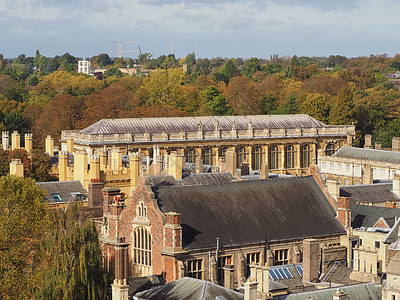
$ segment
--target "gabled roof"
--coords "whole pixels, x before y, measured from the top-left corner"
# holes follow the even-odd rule
[[[399,234],[400,222],[400,218],[398,218],[396,222],[385,238],[385,240],[383,241],[385,244],[389,244],[389,249],[391,250],[395,250],[399,251],[400,249],[400,238]]]
[[[345,234],[344,230],[335,217],[335,213],[328,200],[313,177],[247,181],[235,182],[217,185],[204,185],[159,187],[153,189],[155,193],[160,209],[164,213],[173,211],[181,213],[181,223],[183,230],[183,246],[187,249],[214,247],[216,243],[216,237],[220,238],[220,243],[224,245],[270,241],[278,241],[292,239],[299,239],[331,235]]]
[[[350,197],[350,202],[353,204],[362,203],[366,203],[387,202],[385,201],[395,202],[399,201],[399,197],[392,191],[393,187],[392,183],[378,183],[374,184],[355,185],[349,186],[340,186],[340,197]]]
[[[400,217],[400,208],[392,208],[382,207],[363,205],[354,204],[350,206],[351,210],[352,222],[351,226],[354,228],[369,227],[373,227],[380,217],[384,218],[387,223],[392,228],[395,222],[395,219]]]
[[[326,125],[310,116],[303,114],[296,114],[292,115],[258,115],[236,116],[213,116],[191,117],[148,118],[103,119],[91,125],[80,131],[80,133],[93,134],[114,134],[154,132],[197,132],[200,124],[204,130],[215,130],[217,123],[220,130],[231,130],[234,123],[237,130],[247,130],[250,121],[254,129],[263,129],[267,128],[271,129],[286,128],[315,128],[326,127]]]
[[[383,150],[368,149],[364,148],[348,147],[341,147],[338,151],[333,154],[333,157],[338,157],[352,159],[360,160],[391,163],[398,164],[400,163],[400,152],[396,152]]]
[[[87,191],[79,180],[75,180],[71,181],[63,181],[41,182],[37,183],[41,189],[46,191],[46,197],[45,199],[49,202],[55,202],[53,195],[59,195],[62,201],[63,202],[67,202],[73,199],[73,194],[84,194],[85,198],[89,195]]]
[[[140,292],[133,295],[141,299],[164,300],[215,300],[218,295],[230,300],[243,300],[244,295],[216,284],[206,281],[193,278],[185,277],[164,285]]]

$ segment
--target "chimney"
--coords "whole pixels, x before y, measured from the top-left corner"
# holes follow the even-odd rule
[[[236,155],[234,151],[230,149],[229,148],[226,152],[226,171],[230,172],[234,177],[236,173]]]
[[[398,137],[393,137],[392,140],[392,151],[396,152],[400,152],[400,138]]]
[[[74,151],[74,139],[70,137],[68,137],[67,140],[67,150],[71,155]]]
[[[326,182],[327,188],[330,195],[336,200],[337,200],[340,194],[340,185],[338,181],[334,179],[327,179]]]
[[[166,213],[166,223],[164,226],[164,245],[163,250],[170,252],[178,252],[182,251],[182,228],[180,224],[180,213],[174,212]]]
[[[370,134],[366,134],[365,137],[365,141],[364,148],[367,149],[372,149],[372,135]]]
[[[140,168],[139,159],[139,153],[138,152],[134,153],[132,153],[129,155],[130,175],[131,182],[130,184],[132,193],[134,189],[135,189],[138,182]]]
[[[318,280],[319,260],[319,251],[320,253],[319,241],[316,239],[304,239],[303,242],[303,284],[305,285],[309,282]]]
[[[12,145],[11,150],[19,149],[20,147],[20,133],[19,135],[18,131],[14,131],[12,134]]]
[[[67,181],[68,163],[68,156],[67,152],[63,151],[62,150],[59,154],[59,162],[58,166],[59,172],[59,181]]]
[[[12,159],[11,163],[10,164],[10,175],[16,175],[14,176],[24,177],[24,166],[20,159]]]
[[[362,169],[362,184],[373,184],[373,169],[371,164],[369,163],[365,163]]]
[[[48,134],[45,140],[45,152],[49,154],[50,156],[54,156],[54,139],[49,135]]]
[[[9,132],[7,131],[3,131],[2,134],[2,142],[3,150],[5,151],[9,149]]]
[[[126,280],[128,277],[128,268],[129,264],[128,257],[128,248],[129,244],[124,243],[122,245],[121,240],[124,242],[124,240],[120,238],[119,239],[119,245],[115,246],[115,269],[114,271],[116,280]]]
[[[375,142],[375,149],[377,150],[381,150],[382,148],[382,143],[380,142]]]
[[[114,198],[119,195],[121,190],[119,188],[115,187],[106,187],[101,190],[103,195],[103,215],[108,214],[110,211],[110,207],[113,202],[114,202]]]
[[[339,197],[338,200],[337,219],[339,220],[343,227],[347,229],[351,227],[351,217],[350,202],[350,198],[348,197]]]
[[[255,282],[248,281],[244,283],[244,300],[257,300],[257,287],[258,283],[256,282]]]
[[[400,198],[400,174],[395,174],[393,177],[393,191],[397,196],[398,197]]]
[[[104,188],[104,184],[102,182],[101,183],[99,178],[92,178],[90,183],[89,181],[88,186],[88,206],[91,207],[95,207],[102,206],[103,202],[103,196],[102,189]]]
[[[347,134],[346,146],[349,147],[353,147],[354,137],[354,136],[350,133]]]
[[[86,151],[82,150],[79,150],[74,153],[74,180],[80,180],[83,186],[84,185],[85,187],[85,179],[88,169],[88,155]]]
[[[195,163],[196,161],[196,171],[197,175],[199,173],[203,173],[203,158],[200,156],[196,156]]]
[[[129,294],[129,285],[127,285],[127,283],[126,279],[120,280],[122,279],[114,279],[114,281],[112,285],[112,299],[115,300],[128,300]]]
[[[101,150],[99,154],[100,164],[100,170],[105,170],[107,167],[107,152],[103,150],[102,151]]]
[[[27,133],[26,135],[25,133],[25,149],[30,157],[32,155],[33,145],[33,137],[31,133]]]
[[[269,169],[268,165],[263,164],[261,167],[261,179],[269,179]]]
[[[93,156],[90,160],[90,179],[100,179],[100,161],[99,156]]]
[[[111,151],[111,168],[113,172],[122,170],[122,153],[120,149],[118,148],[113,148]]]
[[[224,276],[224,287],[233,290],[234,288],[234,273],[235,269],[233,264],[229,265],[225,265],[223,266]]]
[[[174,176],[175,180],[182,179],[183,155],[177,155],[179,154],[175,151],[174,151],[170,153],[168,160],[169,160],[168,165],[168,174]]]
[[[396,208],[396,206],[397,206],[395,202],[387,201],[385,203],[385,207],[392,208]]]

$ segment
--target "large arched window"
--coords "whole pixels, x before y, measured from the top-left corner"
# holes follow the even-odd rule
[[[301,147],[301,168],[308,168],[311,164],[311,150],[310,146],[306,144]]]
[[[330,156],[332,156],[335,152],[335,148],[334,144],[331,143],[329,144],[325,147],[325,155]]]
[[[288,145],[285,149],[285,168],[287,169],[291,169],[295,168],[295,156],[296,152],[294,146],[292,145]]]
[[[237,165],[240,169],[241,164],[246,161],[247,163],[247,155],[248,155],[246,151],[245,147],[240,147],[238,148],[237,149]]]
[[[151,237],[150,233],[146,228],[142,227],[138,227],[134,230],[133,237],[133,260],[135,264],[152,267],[151,254],[152,250],[151,243]]]
[[[276,146],[271,146],[269,152],[269,165],[270,169],[279,169],[280,165],[280,152],[278,147]]]
[[[210,148],[205,148],[203,151],[203,164],[208,165],[213,165],[213,158],[214,154],[212,149]]]
[[[253,170],[261,170],[261,167],[263,163],[264,156],[262,151],[262,147],[261,146],[257,146],[253,148],[252,166]]]
[[[219,158],[223,158],[224,161],[226,161],[226,157],[227,147],[225,146],[221,147],[219,149]]]
[[[196,153],[195,149],[186,149],[185,152],[185,157],[186,163],[196,163]]]

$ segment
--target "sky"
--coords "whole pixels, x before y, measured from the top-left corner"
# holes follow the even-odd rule
[[[170,42],[174,54],[178,57],[183,57],[190,53],[194,52],[197,58],[216,57],[270,58],[272,54],[284,55],[315,56],[343,55],[347,57],[368,56],[372,54],[387,54],[391,56],[400,52],[400,0],[251,0],[92,0],[0,0],[0,52],[7,58],[14,58],[21,54],[34,57],[36,49],[45,56],[50,57],[67,53],[77,57],[89,57],[104,53],[116,58],[118,47],[117,41],[133,41],[137,43],[122,43],[122,50],[138,50],[138,44],[142,51],[150,53],[155,57],[171,54]],[[124,52],[123,57],[137,57],[138,52]]]

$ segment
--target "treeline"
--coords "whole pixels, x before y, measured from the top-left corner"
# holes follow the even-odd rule
[[[180,116],[211,115],[280,114],[305,113],[327,124],[355,124],[357,131],[357,143],[362,146],[364,133],[373,133],[373,140],[382,142],[384,147],[390,147],[391,136],[400,134],[399,107],[400,92],[383,74],[396,72],[400,67],[400,56],[372,55],[368,57],[348,58],[341,56],[319,57],[293,57],[273,55],[268,59],[258,59],[196,58],[194,53],[178,59],[171,55],[154,58],[148,53],[140,54],[137,59],[111,58],[106,54],[100,54],[89,59],[94,67],[110,68],[102,79],[76,73],[78,58],[66,54],[52,58],[45,57],[37,51],[35,57],[19,56],[15,59],[5,59],[0,56],[0,130],[17,130],[21,133],[33,132],[35,147],[42,147],[44,139],[49,134],[58,139],[61,130],[83,128],[103,118]],[[139,75],[129,76],[118,71],[119,67],[139,67]],[[140,70],[151,70],[147,76],[140,74]]]

